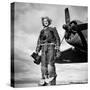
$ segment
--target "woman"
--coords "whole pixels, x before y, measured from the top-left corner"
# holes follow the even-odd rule
[[[56,49],[58,52],[60,44],[60,39],[58,33],[56,29],[56,27],[50,27],[51,23],[52,20],[48,17],[42,17],[42,22],[43,28],[40,33],[38,40],[36,49],[36,53],[39,53],[41,49],[42,54],[41,55],[41,69],[42,77],[40,82],[39,85],[49,85],[47,84],[51,85],[55,85],[56,83],[56,78],[57,74],[56,76],[55,60],[55,54],[57,54],[59,53],[56,53]]]

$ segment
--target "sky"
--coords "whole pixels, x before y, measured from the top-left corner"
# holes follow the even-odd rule
[[[34,51],[36,47],[37,41],[39,34],[42,29],[41,17],[47,16],[51,18],[52,20],[52,25],[50,26],[56,27],[59,34],[61,40],[63,37],[65,32],[62,27],[63,24],[65,24],[65,15],[64,10],[67,6],[69,9],[70,15],[70,19],[72,20],[77,19],[75,20],[79,20],[83,22],[87,22],[88,18],[88,8],[83,6],[76,6],[60,5],[44,4],[30,3],[26,3],[16,2],[15,4],[15,8],[14,23],[14,44],[15,65],[15,70],[16,74],[15,78],[20,80],[21,74],[23,78],[23,75],[29,71],[30,71],[29,73],[33,72],[34,74],[38,67],[39,69],[40,67],[33,64],[33,60],[30,56],[30,54]],[[72,46],[70,46],[70,45],[65,42],[65,40],[64,40],[60,48],[61,51],[66,49]],[[38,70],[37,74],[39,74],[40,71]],[[33,66],[34,68],[32,71]]]

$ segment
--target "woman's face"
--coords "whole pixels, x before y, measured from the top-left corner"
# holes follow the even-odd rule
[[[49,24],[48,20],[46,19],[44,19],[43,22],[44,26],[46,26],[46,28]]]

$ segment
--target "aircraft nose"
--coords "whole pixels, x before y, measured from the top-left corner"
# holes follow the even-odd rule
[[[65,24],[61,27],[66,30],[68,29],[68,25]]]

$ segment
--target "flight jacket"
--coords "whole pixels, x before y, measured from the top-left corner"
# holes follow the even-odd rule
[[[42,29],[40,32],[40,33],[37,43],[36,52],[39,52],[41,50],[42,46],[42,44],[49,43],[54,43],[56,47],[59,47],[60,45],[60,38],[57,31],[56,27],[47,27],[47,29]]]

